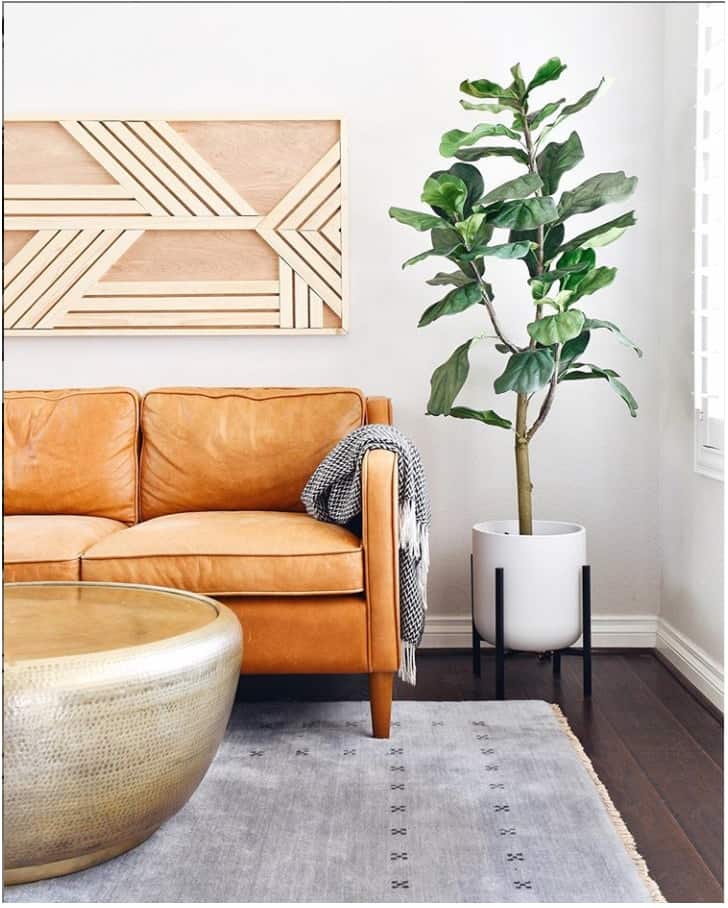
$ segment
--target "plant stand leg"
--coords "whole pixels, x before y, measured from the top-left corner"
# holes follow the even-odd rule
[[[561,674],[561,651],[553,651],[552,656],[552,669],[554,678],[560,678]]]
[[[474,675],[479,678],[481,674],[481,657],[480,646],[481,638],[475,624],[474,613],[474,596],[473,573],[473,557],[471,553],[470,560],[470,574],[471,596],[472,643],[472,663]]]
[[[583,658],[583,693],[585,698],[590,698],[592,694],[591,637],[591,570],[589,565],[583,565],[582,570],[582,612]]]
[[[496,640],[496,700],[505,700],[504,681],[504,660],[505,656],[504,643],[504,568],[495,568],[495,618]]]

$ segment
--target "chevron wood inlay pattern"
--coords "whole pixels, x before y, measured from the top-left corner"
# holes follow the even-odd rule
[[[347,328],[345,253],[342,243],[342,124],[340,120],[290,120],[114,118],[17,118],[6,121],[4,228],[9,252],[4,264],[4,328],[6,335],[146,333],[344,333]]]
[[[290,267],[333,312],[341,316],[342,304],[341,239],[319,233],[320,228],[341,209],[341,164],[340,144],[336,143],[327,153],[263,220],[257,230]],[[299,315],[303,321],[303,301],[294,305],[297,327]],[[325,244],[326,252],[322,251],[321,243]]]

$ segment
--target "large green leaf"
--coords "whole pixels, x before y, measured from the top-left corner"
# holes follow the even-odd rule
[[[589,105],[596,96],[605,83],[605,79],[603,77],[596,87],[586,92],[578,101],[564,107],[559,117],[560,120],[579,112]]]
[[[449,416],[461,419],[471,419],[480,421],[486,424],[503,428],[508,429],[512,427],[511,421],[500,416],[492,410],[477,410],[466,407],[461,406],[450,409]]]
[[[590,340],[590,333],[586,328],[587,320],[584,321],[584,328],[581,334],[565,342],[561,351],[559,375],[563,374],[571,365],[586,349]]]
[[[389,212],[389,216],[401,223],[414,228],[419,231],[430,230],[439,226],[444,226],[447,224],[440,218],[431,214],[395,207],[390,207]]]
[[[519,352],[511,355],[504,371],[494,382],[494,390],[499,394],[511,390],[521,394],[529,394],[545,386],[551,378],[554,368],[554,358],[551,350],[535,348]]]
[[[586,263],[576,263],[544,272],[537,279],[533,279],[532,283],[537,281],[546,285],[559,281],[576,273],[582,272],[590,266]]]
[[[466,110],[474,110],[488,112],[496,114],[505,111],[512,111],[513,109],[512,105],[508,105],[488,103],[474,103],[461,98],[459,104]]]
[[[599,329],[605,329],[613,333],[617,340],[625,346],[633,350],[641,358],[644,352],[630,339],[625,335],[617,325],[609,321],[587,318],[584,324],[584,330],[589,331]]]
[[[447,257],[453,254],[462,247],[462,240],[459,234],[454,230],[447,228],[435,228],[430,232],[432,248],[414,256],[403,263],[402,268],[418,263],[432,256],[438,256]]]
[[[550,346],[554,344],[562,344],[569,340],[578,336],[582,331],[585,319],[583,312],[576,310],[569,310],[554,315],[546,316],[531,323],[526,327],[530,337],[545,346]]]
[[[558,57],[551,57],[548,61],[538,68],[534,76],[529,83],[527,91],[529,93],[535,88],[548,82],[558,79],[562,72],[567,68],[565,64],[562,64]]]
[[[553,223],[545,228],[544,245],[544,259],[545,263],[550,262],[556,255],[563,240],[565,231],[563,224],[557,223]]]
[[[510,68],[511,75],[513,76],[513,82],[510,88],[518,98],[524,98],[526,94],[526,84],[523,77],[520,65],[518,63]]]
[[[428,325],[443,316],[456,314],[463,311],[473,305],[482,301],[482,292],[479,285],[474,282],[461,287],[457,287],[448,293],[444,298],[430,306],[426,309],[419,320],[418,327],[423,327]]]
[[[542,180],[538,174],[529,173],[506,182],[494,188],[479,200],[479,204],[485,206],[500,201],[519,199],[525,198],[542,187]]]
[[[564,103],[565,99],[563,98],[556,101],[547,103],[545,106],[527,115],[527,120],[530,130],[535,129],[547,118],[558,110],[560,106]],[[514,119],[514,128],[522,128],[522,118],[519,114]]]
[[[528,280],[531,287],[531,291],[532,299],[537,302],[541,300],[546,296],[547,290],[547,282],[542,281],[539,277],[534,277]]]
[[[460,257],[464,261],[468,262],[483,257],[496,257],[502,259],[513,259],[522,258],[529,253],[531,246],[530,242],[518,242],[514,243],[497,244],[490,246],[477,246],[472,249]]]
[[[558,268],[566,268],[578,264],[594,266],[596,256],[593,250],[588,250],[581,248],[577,248],[569,251],[562,252],[556,264]]]
[[[447,228],[436,228],[431,231],[430,235],[433,249],[444,255],[449,255],[455,243],[455,248],[462,243],[460,235],[452,227]]]
[[[472,338],[456,349],[446,361],[436,368],[431,377],[431,390],[427,410],[428,415],[447,415],[450,411],[457,396],[466,381],[469,371],[469,349],[474,339]]]
[[[486,79],[478,79],[474,80],[464,80],[460,85],[461,92],[477,98],[491,98],[498,99],[501,105],[512,107],[518,106],[518,99],[516,94],[511,87],[506,88],[496,83]]]
[[[637,177],[627,177],[623,171],[598,174],[588,179],[574,189],[563,193],[559,202],[558,208],[559,216],[562,220],[571,216],[592,211],[608,203],[621,201],[629,196],[633,192],[637,182]]]
[[[513,130],[501,124],[494,124],[484,123],[477,126],[469,132],[457,129],[450,130],[442,136],[439,148],[440,154],[445,157],[452,157],[460,148],[473,145],[482,138],[502,136],[518,140],[520,135]]]
[[[584,296],[591,294],[607,286],[612,283],[616,275],[617,269],[602,266],[590,270],[582,277],[574,288],[568,288],[573,291],[570,303],[573,303]]]
[[[455,229],[459,232],[462,237],[467,249],[469,250],[479,243],[486,244],[492,235],[493,229],[490,225],[486,223],[486,213],[479,212],[471,215],[466,220],[455,223]]]
[[[562,143],[549,143],[537,157],[536,161],[538,171],[543,181],[545,193],[551,195],[556,192],[562,175],[572,169],[583,159],[584,153],[581,141],[577,133],[573,131],[566,141]]]
[[[403,262],[402,269],[418,263],[425,260],[430,257],[443,255],[443,253],[434,249],[429,249],[417,254]]]
[[[554,258],[563,239],[564,233],[564,226],[556,221],[545,225],[544,234],[544,265],[548,265],[550,261]],[[527,240],[535,244],[538,239],[537,230],[511,230],[509,236],[511,242]],[[532,278],[538,270],[536,255],[532,250],[524,259]]]
[[[488,217],[488,221],[496,227],[510,228],[516,230],[525,230],[534,229],[541,225],[554,221],[559,217],[553,201],[550,196],[544,196],[506,202],[496,208]]]
[[[569,116],[579,112],[589,105],[596,96],[605,82],[603,77],[594,89],[588,91],[577,101],[564,107],[556,119],[545,127],[541,134],[540,141],[553,129]]]
[[[458,270],[450,273],[439,272],[425,283],[432,286],[445,285],[452,285],[458,287],[462,287],[475,281],[475,277],[471,275],[467,275],[462,270]]]
[[[637,415],[638,403],[630,391],[622,382],[615,378],[609,376],[608,380],[610,387],[620,396],[627,406],[632,417],[636,417]]]
[[[468,194],[468,188],[462,179],[448,172],[437,172],[426,179],[421,198],[421,200],[428,204],[438,213],[443,212],[452,217],[462,219],[464,212],[464,207]]]
[[[523,164],[528,165],[528,156],[525,151],[519,148],[508,146],[482,146],[484,147],[466,148],[458,150],[455,156],[462,161],[475,161],[486,157],[503,156],[511,157]]]
[[[593,270],[596,264],[596,255],[593,250],[578,248],[561,255],[556,264],[557,270],[564,271],[570,270],[571,274],[567,274],[561,284],[561,289],[575,290],[586,275],[585,272]]]
[[[593,249],[608,245],[620,238],[628,227],[614,227],[582,243],[583,248],[588,249]]]
[[[447,171],[463,181],[467,187],[468,192],[464,208],[464,215],[468,216],[472,211],[473,206],[482,195],[484,191],[483,177],[478,168],[472,164],[456,162]]]
[[[605,379],[609,385],[621,398],[627,406],[632,417],[637,417],[638,403],[627,387],[619,379],[618,374],[612,370],[596,366],[592,364],[577,363],[573,365],[580,367],[564,373],[559,380],[564,381],[595,379]],[[590,371],[581,371],[586,368]]]
[[[588,248],[605,246],[619,238],[626,229],[636,223],[635,212],[631,211],[603,224],[586,231],[570,240],[560,248],[559,252],[567,252],[580,247]]]
[[[511,229],[509,233],[509,242],[528,242],[532,244],[537,244],[538,234],[535,229],[527,230],[515,230]],[[532,249],[522,258],[528,269],[530,277],[536,275],[538,269],[538,265],[535,253]]]
[[[506,88],[490,80],[484,79],[477,79],[475,80],[465,80],[460,83],[460,91],[471,96],[481,98],[496,98],[506,96]]]
[[[620,375],[616,371],[602,367],[598,367],[590,363],[574,362],[564,375],[559,379],[564,381],[577,380],[599,379],[607,377],[616,378]],[[589,369],[589,371],[582,371],[585,369]]]

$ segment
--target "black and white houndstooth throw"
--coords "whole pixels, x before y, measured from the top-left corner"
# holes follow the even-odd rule
[[[431,519],[429,494],[419,453],[413,444],[393,426],[374,424],[355,429],[337,444],[316,469],[303,490],[301,499],[309,515],[326,522],[348,525],[360,519],[362,510],[362,461],[368,450],[383,449],[394,452],[398,463],[400,627],[402,657],[399,672],[400,678],[412,684],[416,682],[415,651],[422,638],[425,623],[427,574],[429,565],[429,530]]]

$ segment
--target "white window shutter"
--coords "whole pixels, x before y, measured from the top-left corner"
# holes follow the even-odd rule
[[[724,8],[722,3],[705,3],[698,6],[698,30],[696,125],[695,236],[694,268],[695,282],[694,302],[695,414],[695,471],[717,479],[723,479],[724,442],[725,254],[725,167]]]

